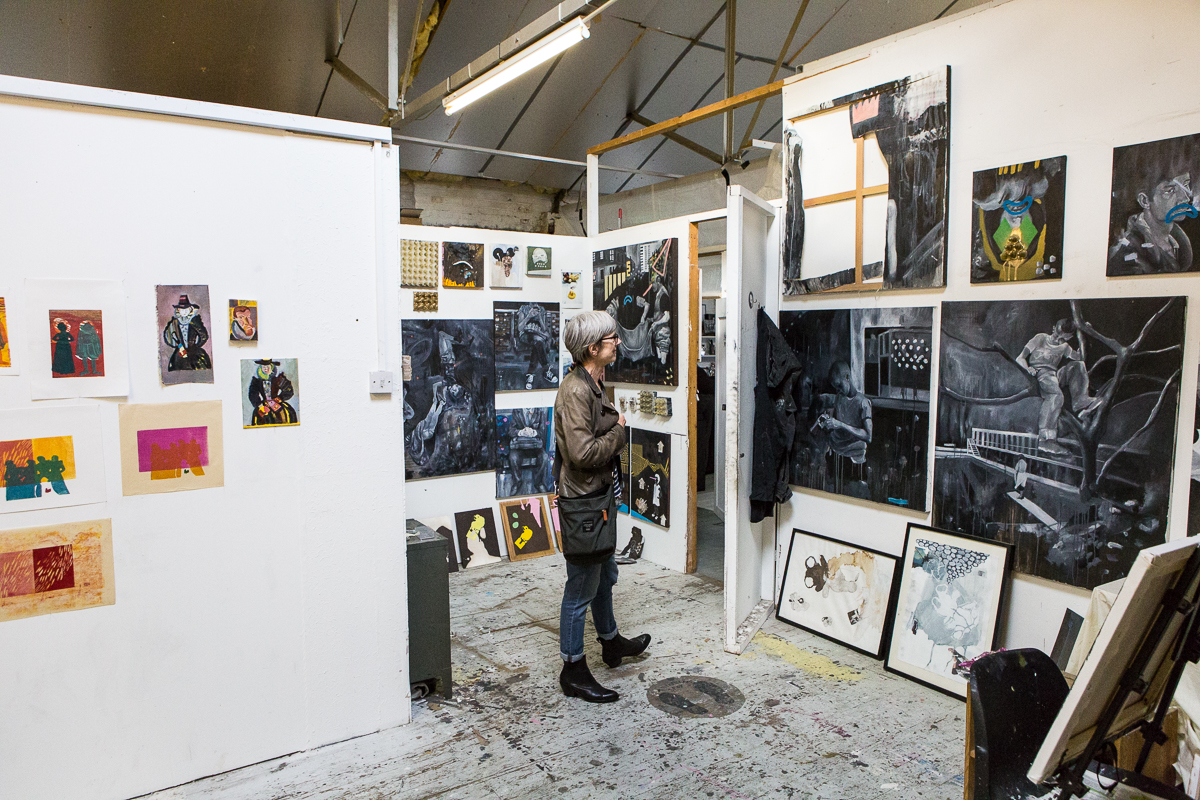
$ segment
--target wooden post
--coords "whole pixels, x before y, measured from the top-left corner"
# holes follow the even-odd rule
[[[693,222],[689,224],[689,275],[687,371],[688,378],[687,411],[688,433],[688,464],[686,573],[694,573],[697,568],[697,532],[698,514],[696,500],[698,472],[697,399],[697,365],[699,354],[699,337],[701,329],[700,310],[700,273],[698,264],[699,248],[698,224]]]

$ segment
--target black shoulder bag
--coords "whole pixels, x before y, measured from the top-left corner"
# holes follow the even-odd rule
[[[608,486],[578,497],[565,497],[558,494],[558,507],[563,553],[566,561],[577,566],[587,566],[604,562],[615,553],[617,533],[616,506],[613,483]],[[561,452],[555,452],[554,473],[557,486],[561,470]]]

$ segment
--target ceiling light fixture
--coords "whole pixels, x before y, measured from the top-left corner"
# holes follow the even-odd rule
[[[556,57],[573,45],[590,37],[590,30],[583,19],[577,19],[506,60],[443,99],[443,104],[446,115],[453,115],[468,105]]]

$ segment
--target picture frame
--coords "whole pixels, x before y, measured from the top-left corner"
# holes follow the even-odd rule
[[[899,557],[848,542],[793,528],[776,610],[777,619],[874,658],[882,659],[887,644],[899,586]]]
[[[543,497],[539,495],[510,499],[500,501],[501,522],[510,560],[514,562],[554,554],[553,529]]]
[[[901,560],[901,572],[884,669],[965,701],[969,683],[961,664],[995,649],[1000,614],[1006,600],[1012,550],[1010,545],[912,522],[908,523]]]

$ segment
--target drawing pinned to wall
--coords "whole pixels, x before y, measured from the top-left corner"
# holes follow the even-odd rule
[[[445,242],[442,247],[442,285],[447,288],[471,289],[483,287],[484,249],[483,244],[471,243]]]
[[[552,251],[549,247],[536,246],[527,248],[528,257],[527,272],[530,276],[541,277],[551,277],[553,272],[551,263]]]
[[[1200,181],[1200,133],[1190,135],[1114,148],[1107,276],[1122,276],[1190,272],[1200,270],[1200,261],[1195,252],[1200,244],[1200,186],[1194,182]]]
[[[0,622],[41,615],[115,604],[115,590],[110,519],[54,525],[0,531]]]
[[[581,286],[581,273],[577,271],[561,271],[561,307],[568,309],[583,309],[583,290]]]
[[[514,302],[494,302],[493,307],[494,337],[497,391],[507,391],[557,388],[559,381],[560,312],[558,303]]]
[[[240,368],[242,392],[242,419],[244,428],[258,428],[300,425],[300,384],[297,359],[265,359],[242,359]]]
[[[51,309],[49,313],[49,334],[53,348],[51,371],[53,378],[104,377],[103,319],[101,310],[73,310]]]
[[[798,410],[790,473],[792,485],[918,510],[926,510],[933,308],[926,307],[780,311],[780,331],[804,368],[794,399]]]
[[[460,512],[454,515],[461,568],[466,569],[502,561],[500,547],[492,507]]]
[[[629,462],[629,504],[631,516],[665,527],[670,527],[670,480],[671,434],[630,427]]]
[[[678,356],[677,341],[678,239],[656,241],[593,252],[593,308],[607,311],[617,322],[617,333],[620,339],[616,362],[606,369],[607,381],[675,386],[678,382],[676,371]]]
[[[522,408],[496,411],[496,442],[497,456],[496,477],[496,497],[500,498],[552,492],[554,488],[552,470],[555,448],[555,440],[552,408]]]
[[[460,568],[458,556],[456,552],[456,541],[457,537],[454,527],[454,519],[450,516],[440,516],[416,520],[445,538],[447,542],[447,566],[450,573],[458,572]]]
[[[940,530],[909,522],[901,564],[901,577],[885,668],[960,698],[966,697],[969,672],[962,664],[996,648],[998,617],[1005,589],[1005,578],[1009,565],[1009,546]]]
[[[539,495],[516,500],[501,501],[500,505],[505,537],[511,560],[516,561],[553,554],[555,551],[550,539],[550,529],[549,519],[543,500]]]
[[[402,239],[400,245],[401,286],[408,288],[436,288],[438,281],[438,271],[440,247],[440,242]]]
[[[1063,223],[1065,210],[1066,156],[1062,156],[974,172],[972,215],[971,283],[981,283],[1057,279],[1062,278]]]
[[[802,177],[803,141],[796,129],[789,124],[784,124],[782,138],[783,162],[783,188],[785,201],[784,220],[784,233],[781,237],[781,261],[784,296],[792,296],[804,293],[801,265],[805,238],[805,210]]]
[[[16,326],[12,324],[11,307],[11,295],[0,295],[0,376],[19,374],[15,363],[11,341],[11,331]]]
[[[257,301],[230,299],[229,304],[229,341],[234,342],[257,342],[259,338]]]
[[[4,437],[0,442],[0,488],[0,513],[45,509],[102,502],[107,498],[98,406],[62,406],[55,407],[0,411],[0,431]]]
[[[486,250],[490,255],[490,281],[489,285],[493,288],[519,288],[523,286],[523,275],[520,267],[523,260],[523,248],[517,245],[493,244],[487,246]]]
[[[495,469],[495,364],[492,320],[401,320],[401,331],[404,366],[405,473],[407,480],[490,470]]]
[[[793,296],[846,287],[861,289],[899,289],[944,287],[950,121],[949,66],[864,90],[812,107],[792,120],[785,169],[789,199],[803,204],[804,213],[786,213],[782,247],[784,295]],[[789,173],[795,171],[800,141],[809,152],[821,153],[820,158],[798,159],[803,191]]]
[[[777,608],[777,618],[818,634],[877,658],[881,658],[896,586],[897,559],[893,556],[798,530],[793,530]]]
[[[33,316],[26,316],[26,332],[31,345],[31,395],[34,400],[75,397],[107,397],[128,395],[129,385],[125,322],[125,299],[123,285],[117,281],[30,280],[26,281],[25,312]]]
[[[119,411],[122,489],[125,496],[193,490],[224,486],[222,419],[222,401],[217,401],[141,404],[120,404]]]
[[[1088,589],[1125,576],[1140,550],[1165,541],[1174,449],[1161,443],[1174,442],[1181,376],[1186,297],[943,303],[941,315],[941,345],[933,524],[1015,546],[1014,570]]]
[[[157,309],[159,337],[159,356],[161,381],[164,386],[188,383],[213,383],[213,363],[211,354],[210,333],[212,328],[208,286],[204,285],[159,285],[157,289]]]

